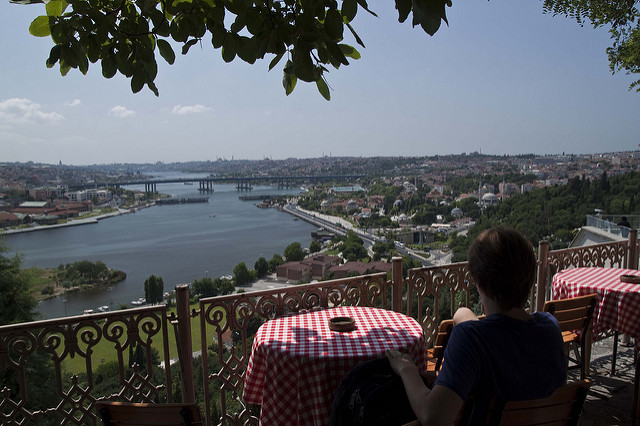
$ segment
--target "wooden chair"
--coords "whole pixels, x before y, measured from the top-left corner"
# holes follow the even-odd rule
[[[491,404],[486,425],[504,425],[517,426],[540,425],[578,425],[585,401],[591,383],[588,379],[567,384],[558,389],[550,396],[546,398],[518,401],[501,402],[494,399]]]
[[[479,422],[481,425],[490,426],[517,426],[550,425],[558,426],[567,425],[577,425],[580,419],[587,393],[591,385],[590,381],[584,380],[567,384],[556,390],[553,394],[546,398],[504,402],[496,398],[491,400],[486,421]],[[457,426],[468,425],[472,423],[471,415],[473,411],[473,397],[465,402],[454,424]],[[403,426],[420,426],[420,422],[416,420]],[[477,419],[473,419],[477,423]]]
[[[453,320],[451,319],[440,321],[437,334],[436,336],[433,347],[427,350],[427,378],[432,382],[437,376],[442,364],[445,349],[453,328]]]
[[[163,426],[196,426],[204,424],[197,404],[177,403],[156,404],[146,403],[129,403],[121,402],[99,401],[95,405],[97,411],[105,426],[148,426],[152,425]]]
[[[545,302],[543,310],[555,316],[559,323],[562,333],[565,346],[565,352],[567,356],[567,361],[571,361],[575,364],[567,368],[580,368],[580,379],[584,380],[588,373],[591,344],[591,327],[592,315],[595,308],[597,293],[568,299],[556,300],[552,300]],[[576,354],[575,358],[570,358],[570,352],[572,348]]]

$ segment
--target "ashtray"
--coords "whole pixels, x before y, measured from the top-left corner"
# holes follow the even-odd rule
[[[341,316],[336,317],[328,319],[329,327],[332,331],[342,332],[346,332],[351,331],[355,329],[355,320],[351,317]]]
[[[620,276],[620,280],[621,282],[638,284],[639,282],[640,284],[640,276],[634,275],[626,275],[626,274]]]

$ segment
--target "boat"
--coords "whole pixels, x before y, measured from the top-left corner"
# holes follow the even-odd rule
[[[104,305],[97,308],[98,313],[99,312],[108,312],[110,309],[108,305]]]
[[[83,311],[83,315],[93,314],[94,312],[94,310],[90,309],[86,309],[84,310]]]
[[[137,300],[131,301],[131,304],[135,306],[139,306],[144,304],[146,303],[146,299],[142,297],[141,297]]]

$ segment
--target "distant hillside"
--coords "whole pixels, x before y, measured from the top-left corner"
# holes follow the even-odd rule
[[[540,240],[548,239],[552,249],[564,248],[570,243],[577,229],[586,224],[586,214],[594,214],[595,209],[601,209],[604,215],[629,215],[640,214],[640,205],[636,195],[640,194],[640,173],[632,172],[610,178],[604,172],[599,179],[592,181],[577,177],[569,181],[567,185],[541,188],[524,194],[514,196],[485,211],[469,231],[468,238],[458,237],[451,242],[455,261],[465,260],[469,244],[482,230],[499,225],[513,227],[526,235],[536,247]]]

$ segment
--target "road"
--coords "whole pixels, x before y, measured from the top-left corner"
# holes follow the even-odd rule
[[[351,230],[364,240],[365,247],[370,254],[373,255],[371,248],[376,241],[383,241],[380,237],[355,227],[347,220],[342,218],[303,209],[293,204],[289,204],[284,207],[285,211],[301,219],[318,226],[345,236],[347,230]],[[430,259],[425,258],[417,254],[412,250],[406,247],[396,245],[396,249],[400,254],[409,256],[421,262],[424,266],[443,265],[451,262],[452,255],[451,252],[443,252],[439,250],[432,250]]]

